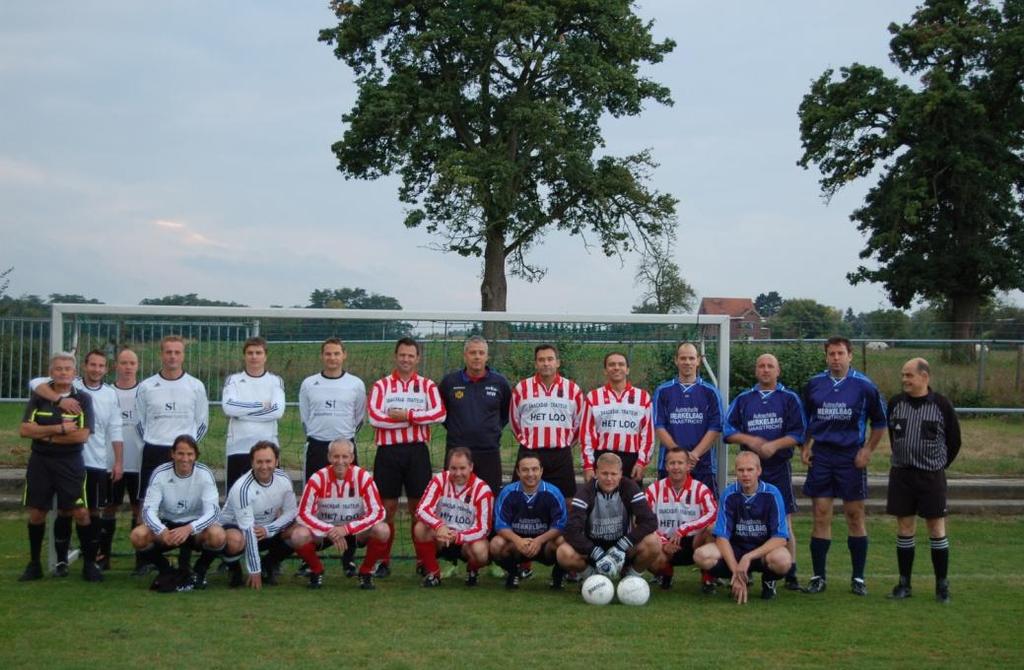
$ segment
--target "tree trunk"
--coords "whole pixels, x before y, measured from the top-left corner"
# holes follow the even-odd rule
[[[484,261],[483,276],[481,284],[481,311],[490,312],[503,312],[507,310],[507,288],[505,243],[504,236],[498,226],[489,226],[484,253]],[[508,338],[508,324],[496,322],[485,322],[483,328],[484,336],[489,340]]]
[[[953,295],[951,299],[952,322],[951,332],[952,338],[959,340],[969,340],[975,336],[975,323],[977,319],[981,301],[979,297],[974,295]],[[954,345],[953,350],[953,360],[957,362],[970,362],[975,360],[975,348],[974,343],[965,343]]]

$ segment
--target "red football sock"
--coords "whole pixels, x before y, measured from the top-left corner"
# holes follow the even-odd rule
[[[367,544],[365,558],[359,569],[359,574],[371,574],[378,560],[384,560],[388,553],[388,546],[387,542],[375,539],[370,539]]]
[[[428,574],[439,575],[440,571],[436,556],[436,547],[434,542],[432,540],[423,542],[415,541],[414,544],[417,558]]]
[[[304,560],[314,574],[319,574],[323,573],[323,565],[316,551],[316,543],[310,542],[295,549],[295,553]]]
[[[715,579],[708,570],[701,570],[702,580],[703,583],[710,583],[715,581]]]
[[[658,574],[662,576],[671,577],[674,573],[674,569],[672,565],[667,565],[661,569]]]

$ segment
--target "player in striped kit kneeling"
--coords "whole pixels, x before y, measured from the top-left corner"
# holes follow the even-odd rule
[[[462,446],[449,451],[448,469],[432,477],[416,510],[413,534],[417,557],[425,572],[423,587],[440,586],[440,572],[438,557],[453,561],[463,560],[467,562],[467,586],[477,586],[479,570],[489,563],[488,535],[490,531],[493,495],[488,485],[474,474],[471,452]]]
[[[369,472],[354,464],[354,444],[346,439],[339,439],[330,443],[328,450],[330,465],[315,472],[305,485],[299,507],[298,517],[299,523],[292,532],[291,543],[297,553],[310,568],[309,588],[316,589],[322,587],[324,567],[316,551],[333,544],[342,557],[351,543],[367,546],[366,557],[358,570],[360,589],[369,590],[375,589],[372,572],[375,564],[386,556],[390,530],[385,521],[385,512],[377,486]]]

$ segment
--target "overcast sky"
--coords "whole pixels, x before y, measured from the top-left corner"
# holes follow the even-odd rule
[[[15,266],[9,294],[79,293],[113,304],[137,304],[142,298],[189,293],[256,306],[305,304],[312,288],[358,287],[394,296],[409,310],[478,310],[480,261],[432,251],[428,234],[403,228],[396,180],[346,181],[337,171],[330,145],[344,133],[340,118],[355,99],[351,74],[315,36],[335,18],[321,2],[3,2],[0,12],[0,269]],[[641,4],[640,15],[655,20],[655,36],[675,39],[678,48],[649,74],[672,89],[674,107],[651,106],[642,116],[606,123],[608,151],[619,155],[650,147],[661,164],[652,185],[679,198],[679,243],[675,259],[699,295],[751,297],[770,290],[857,311],[889,306],[878,286],[849,286],[844,275],[856,267],[863,240],[848,218],[869,185],[857,183],[826,206],[818,194],[817,173],[796,167],[800,146],[796,110],[811,81],[825,69],[859,61],[893,70],[887,59],[888,22],[908,19],[916,3],[905,0],[734,2],[652,0]],[[633,279],[637,258],[609,259],[565,235],[551,233],[530,259],[550,269],[542,283],[510,282],[508,310],[559,313],[626,312],[638,300]]]

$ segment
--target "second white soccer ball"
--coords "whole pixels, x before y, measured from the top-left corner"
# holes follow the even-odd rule
[[[650,588],[646,580],[638,576],[629,576],[622,579],[619,583],[617,589],[617,595],[620,602],[626,605],[639,606],[646,604],[648,602],[650,594]]]
[[[581,590],[582,597],[588,604],[595,605],[606,605],[611,602],[615,594],[615,587],[610,579],[603,575],[596,574],[589,577],[583,582]]]

